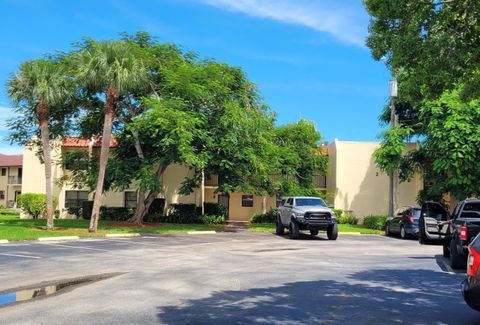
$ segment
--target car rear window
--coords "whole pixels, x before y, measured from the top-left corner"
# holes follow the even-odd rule
[[[471,203],[465,203],[465,204],[462,211],[461,218],[480,218],[480,202],[473,202]]]
[[[300,198],[296,199],[296,206],[323,206],[325,207],[326,205],[322,199],[318,198]]]

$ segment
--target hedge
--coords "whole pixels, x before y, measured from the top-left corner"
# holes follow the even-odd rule
[[[274,208],[271,208],[267,213],[263,214],[256,214],[251,217],[250,222],[253,223],[257,224],[266,223],[274,223],[276,222],[277,212],[278,210]]]
[[[378,215],[372,215],[364,218],[364,225],[371,229],[382,230],[385,228],[385,224],[387,220],[388,216]]]
[[[44,194],[28,193],[18,195],[17,199],[18,207],[25,213],[29,215],[34,219],[37,219],[44,216],[46,213],[46,195]]]

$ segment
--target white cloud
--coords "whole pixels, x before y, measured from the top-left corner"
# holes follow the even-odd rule
[[[321,32],[327,33],[342,42],[358,46],[364,46],[364,42],[367,31],[368,18],[365,14],[364,9],[358,6],[358,3],[355,7],[347,5],[352,1],[324,0],[194,0],[194,1],[226,10],[240,12],[248,15],[254,17],[270,19],[284,23],[299,25]]]

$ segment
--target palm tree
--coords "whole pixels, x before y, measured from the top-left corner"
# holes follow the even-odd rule
[[[45,172],[47,205],[47,230],[54,230],[52,183],[52,166],[50,148],[50,140],[49,123],[53,107],[65,104],[72,96],[72,89],[65,65],[55,61],[46,59],[38,59],[25,62],[20,66],[19,71],[7,81],[7,92],[14,104],[20,107],[20,111],[25,110],[24,115],[32,114],[36,116],[40,130]]]
[[[96,187],[89,231],[96,232],[98,224],[104,181],[105,172],[108,161],[112,130],[113,119],[115,114],[115,110],[121,96],[129,95],[129,93],[145,85],[148,80],[148,73],[142,61],[135,54],[135,50],[132,45],[124,42],[112,41],[108,41],[100,42],[90,41],[84,49],[79,53],[78,80],[80,87],[92,92],[102,94],[105,102],[104,109],[104,119],[99,166],[97,185]]]

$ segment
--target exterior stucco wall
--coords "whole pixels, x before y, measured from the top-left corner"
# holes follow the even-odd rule
[[[388,214],[389,204],[389,176],[384,173],[375,165],[374,158],[374,153],[380,144],[376,142],[359,142],[335,141],[336,153],[336,190],[335,207],[352,212],[359,217],[363,217],[369,215],[384,215]],[[398,206],[416,205],[416,197],[418,193],[422,188],[423,184],[420,176],[416,175],[410,182],[401,183],[398,192]],[[415,146],[415,144],[410,144],[409,149]]]
[[[249,221],[252,216],[257,213],[262,213],[263,209],[263,197],[254,195],[253,198],[253,207],[242,207],[242,195],[246,195],[246,193],[239,192],[235,192],[230,194],[229,208],[229,220],[236,221]],[[276,198],[267,196],[266,199],[266,211],[276,207]]]

